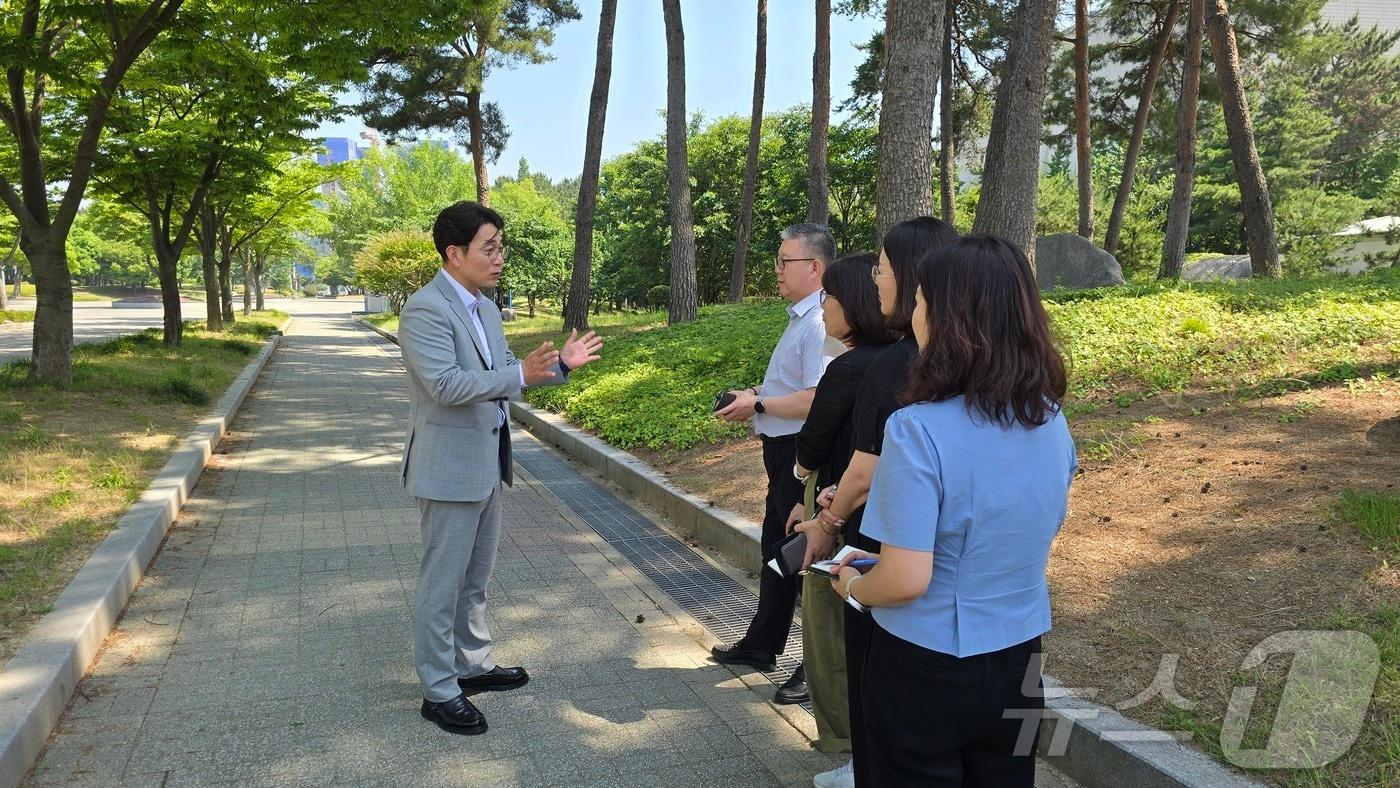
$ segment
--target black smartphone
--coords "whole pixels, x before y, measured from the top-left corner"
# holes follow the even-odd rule
[[[736,399],[736,395],[727,390],[719,393],[716,397],[712,412],[716,412],[726,407]]]

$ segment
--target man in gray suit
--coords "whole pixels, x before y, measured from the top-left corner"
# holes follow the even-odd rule
[[[424,698],[421,715],[449,732],[472,735],[486,731],[486,719],[466,697],[478,692],[515,689],[530,678],[522,667],[497,667],[490,655],[492,642],[486,626],[485,594],[501,537],[500,482],[510,485],[513,477],[506,400],[520,399],[524,387],[565,383],[569,372],[597,359],[602,342],[592,331],[580,338],[575,330],[560,350],[545,342],[521,361],[506,346],[499,309],[480,292],[499,283],[505,256],[502,216],[489,208],[464,200],[441,211],[433,227],[433,239],[443,264],[435,279],[408,299],[401,311],[398,335],[408,376],[412,407],[402,466],[403,482],[420,507],[423,550],[415,601],[415,660]]]

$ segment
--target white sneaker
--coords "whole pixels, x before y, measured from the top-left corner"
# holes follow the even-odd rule
[[[853,760],[833,770],[818,774],[813,779],[814,788],[854,788]]]

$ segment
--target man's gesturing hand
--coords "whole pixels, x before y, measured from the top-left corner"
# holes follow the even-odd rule
[[[582,337],[578,337],[578,330],[574,329],[564,344],[558,358],[571,370],[575,370],[600,358],[599,352],[603,343],[602,339],[594,332],[590,331]]]
[[[523,374],[526,385],[535,385],[551,379],[557,372],[557,364],[559,360],[559,354],[551,343],[546,342],[542,344],[523,360]]]

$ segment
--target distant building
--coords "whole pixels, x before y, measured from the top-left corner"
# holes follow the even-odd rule
[[[353,139],[344,137],[322,138],[321,143],[326,150],[316,156],[317,164],[329,165],[362,159],[366,149],[359,146]]]

